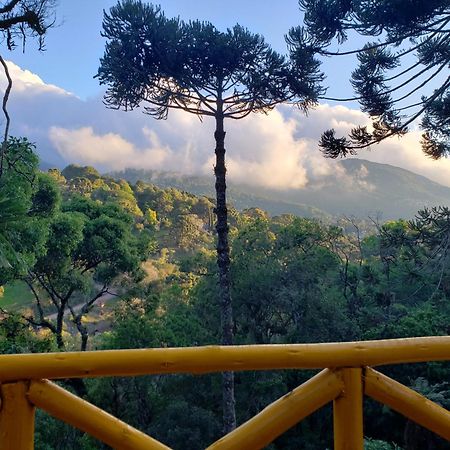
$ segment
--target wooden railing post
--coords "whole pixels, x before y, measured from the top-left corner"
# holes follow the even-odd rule
[[[450,412],[439,405],[431,401],[413,390],[370,368],[366,368],[365,379],[365,394],[378,401],[386,405],[413,421],[450,441]]]
[[[344,389],[341,395],[334,400],[333,405],[334,439],[334,450],[363,450],[364,446],[363,437],[363,399],[362,368],[346,368],[339,371],[344,381]]]
[[[104,411],[47,380],[32,380],[28,392],[28,396],[31,402],[54,417],[64,421],[98,439],[115,449],[126,450],[170,450],[170,448],[158,441],[135,429]]]
[[[0,425],[0,448],[3,450],[34,450],[34,419],[35,407],[27,400],[28,383],[24,382],[15,382],[13,383],[2,384],[0,388],[1,394]]]
[[[342,379],[329,369],[324,369],[320,373],[268,406],[258,414],[210,446],[205,450],[228,450],[261,449],[266,447],[277,437],[309,415],[338,396],[343,388]]]

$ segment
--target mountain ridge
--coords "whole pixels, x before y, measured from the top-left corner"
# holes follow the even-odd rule
[[[273,215],[287,213],[309,217],[325,218],[340,215],[352,215],[358,217],[380,215],[385,220],[403,218],[408,219],[413,217],[420,208],[442,205],[450,205],[450,188],[408,170],[387,164],[377,163],[355,158],[335,162],[340,168],[328,177],[310,181],[303,189],[274,189],[235,183],[229,180],[228,195],[230,203],[240,210],[252,207],[259,207],[266,210]],[[214,197],[214,176],[185,175],[180,173],[138,169],[126,169],[124,170],[107,174],[115,177],[124,178],[133,183],[139,180],[152,183],[163,188],[172,187],[184,190],[193,194]]]

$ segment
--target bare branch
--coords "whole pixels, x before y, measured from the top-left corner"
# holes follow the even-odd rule
[[[4,132],[3,141],[1,145],[0,156],[0,177],[2,176],[4,168],[4,162],[6,155],[7,149],[7,145],[10,123],[10,117],[7,108],[7,104],[12,87],[12,80],[9,71],[8,67],[2,56],[0,54],[0,63],[2,64],[8,83],[3,97],[2,108],[6,121]]]
[[[360,48],[352,50],[341,52],[332,52],[324,50],[318,50],[318,53],[324,56],[337,56],[352,55],[360,53],[364,49]],[[372,50],[394,44],[398,44],[399,39],[393,39],[384,41],[384,42],[365,47],[364,50]],[[440,28],[442,28],[450,22],[450,19],[445,17],[436,21],[428,26],[431,27],[435,25],[442,24]],[[426,33],[440,31],[440,29],[431,28],[421,28],[420,31],[425,34]],[[417,31],[412,32],[402,36],[402,41],[409,38],[413,37],[417,37]],[[353,29],[355,25],[349,24],[348,28]]]
[[[0,8],[0,14],[11,12],[13,9],[21,0],[11,0],[11,1],[4,6],[5,7]]]

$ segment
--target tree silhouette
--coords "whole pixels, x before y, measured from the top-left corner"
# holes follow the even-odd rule
[[[305,14],[305,27],[300,47],[324,56],[338,56],[356,54],[359,66],[352,73],[351,82],[357,96],[350,98],[321,97],[326,100],[347,101],[359,101],[362,110],[372,118],[373,129],[359,126],[353,129],[348,137],[336,137],[333,129],[323,133],[320,143],[323,152],[326,156],[334,158],[351,154],[394,135],[404,135],[408,130],[408,126],[420,118],[423,131],[422,144],[423,152],[435,159],[450,155],[450,78],[447,71],[450,66],[450,5],[448,0],[382,0],[375,2],[356,0],[300,0],[300,6]],[[368,41],[363,47],[348,51],[330,49],[335,42],[342,44],[347,40],[351,41],[356,33],[362,36],[378,37],[377,41]]]
[[[304,109],[314,103],[320,91],[318,84],[321,80],[317,63],[312,53],[296,45],[300,38],[295,30],[287,38],[290,51],[290,60],[273,51],[260,35],[253,34],[238,24],[224,32],[217,30],[211,23],[197,21],[185,22],[177,18],[167,19],[159,7],[132,0],[124,0],[115,6],[104,16],[103,35],[108,40],[98,73],[99,82],[108,86],[105,99],[107,106],[129,110],[144,104],[144,112],[158,119],[166,119],[169,109],[176,109],[197,115],[201,119],[208,116],[215,120],[216,161],[214,170],[215,174],[217,229],[217,254],[223,345],[232,344],[233,328],[232,304],[230,293],[228,227],[226,197],[225,135],[224,119],[241,119],[254,112],[267,112],[280,103],[288,101],[294,102]],[[233,373],[224,373],[224,432],[235,428]]]
[[[16,40],[19,39],[24,47],[28,37],[38,38],[39,42],[39,48],[42,49],[44,44],[44,37],[49,27],[54,24],[53,11],[56,3],[55,0],[10,0],[0,2],[0,32],[3,36],[3,40],[6,40],[7,49],[12,50],[16,45]]]

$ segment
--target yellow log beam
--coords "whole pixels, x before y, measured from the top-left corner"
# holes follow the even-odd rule
[[[53,416],[85,432],[112,447],[122,450],[171,450],[167,446],[142,433],[93,405],[77,397],[53,383],[45,380],[31,382],[27,395],[30,401],[36,406],[44,410]]]
[[[34,415],[35,409],[33,405],[29,403],[26,394],[28,387],[27,383],[23,382],[15,382],[1,385],[1,398],[0,423],[0,448],[3,450],[34,450]]]
[[[444,438],[450,441],[450,412],[431,401],[414,391],[386,376],[368,367],[365,374],[365,394],[395,410],[411,420],[432,431]]]
[[[115,350],[91,352],[77,352],[38,354],[0,355],[0,381],[12,381],[23,378],[24,373],[29,379],[113,376],[131,376],[147,374],[180,373],[204,373],[228,371],[316,368],[333,367],[352,367],[443,360],[450,360],[450,336],[438,337],[411,338],[403,339],[338,343],[236,346],[220,346],[127,350]]]
[[[325,369],[302,385],[268,406],[257,415],[210,446],[207,450],[254,450],[264,448],[280,435],[310,414],[335,398],[343,388],[343,381],[330,370]]]
[[[344,383],[344,389],[340,395],[334,400],[333,405],[334,437],[334,450],[364,450],[363,427],[363,399],[362,372],[361,368],[347,368],[339,371]]]

